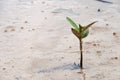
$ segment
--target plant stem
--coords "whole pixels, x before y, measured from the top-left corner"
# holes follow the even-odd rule
[[[80,41],[80,69],[83,69],[83,57],[82,44],[82,39],[78,40]]]
[[[80,24],[79,26],[80,35],[79,41],[80,43],[80,67],[81,71],[83,68],[83,57],[82,44],[82,29],[81,30],[80,28],[81,28],[83,27],[80,27]]]

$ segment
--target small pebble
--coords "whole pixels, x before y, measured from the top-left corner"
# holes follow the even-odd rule
[[[97,46],[100,46],[100,44],[97,44]]]
[[[97,53],[101,53],[101,51],[97,51]]]
[[[111,16],[111,18],[113,17],[115,16]]]
[[[114,59],[118,59],[118,57],[114,57]]]
[[[93,44],[93,46],[96,46],[96,44]]]
[[[3,70],[6,70],[6,68],[3,68]]]
[[[43,10],[40,12],[45,12]]]
[[[31,29],[34,31],[36,29]]]
[[[91,42],[85,42],[85,44],[91,44]]]
[[[44,0],[42,3],[43,4],[45,4]]]
[[[43,18],[46,20],[47,18],[48,17]]]
[[[96,11],[100,12],[102,10],[99,9]]]
[[[109,24],[106,24],[106,26],[109,26]]]
[[[114,31],[113,33],[114,37],[116,34]]]
[[[30,32],[32,30],[27,30]]]
[[[69,38],[65,36],[64,38],[66,39]]]
[[[11,67],[14,68],[14,66]]]
[[[33,49],[33,47],[30,47],[30,49]]]
[[[28,21],[23,22],[26,23],[28,23]]]
[[[61,57],[61,59],[64,59],[64,57]]]
[[[21,29],[24,29],[24,27],[21,27]]]
[[[72,48],[70,45],[69,48]]]
[[[88,9],[88,7],[85,8]]]
[[[11,29],[11,31],[15,31],[15,29]]]
[[[4,30],[4,32],[7,32],[7,30]]]
[[[31,1],[32,5],[34,2],[35,1]]]
[[[117,61],[118,57],[113,57],[110,59],[116,59]]]

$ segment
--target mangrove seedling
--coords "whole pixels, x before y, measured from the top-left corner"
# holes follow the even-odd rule
[[[73,27],[74,28],[71,28],[72,33],[79,39],[80,45],[79,43],[80,49],[80,68],[82,71],[83,67],[83,51],[82,47],[83,43],[83,38],[87,37],[89,33],[89,27],[90,27],[95,23],[98,21],[95,21],[91,23],[86,26],[83,26],[79,24],[78,26],[71,18],[67,17],[66,18],[68,21]]]

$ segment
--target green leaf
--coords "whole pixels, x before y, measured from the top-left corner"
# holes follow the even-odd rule
[[[76,29],[71,28],[72,33],[73,33],[79,40],[81,35],[82,35],[82,39],[88,36],[89,32],[89,30],[88,29],[82,32],[82,34],[79,34],[81,33],[75,30]]]
[[[89,30],[88,29],[84,30],[85,27],[84,27],[79,24],[79,35],[81,35],[81,38],[84,38],[88,36],[89,32]]]
[[[81,24],[79,24],[79,32],[81,32],[83,28]]]
[[[91,23],[84,27],[81,28],[83,28],[82,31],[82,38],[84,38],[88,36],[89,32],[89,27],[90,27],[95,23],[98,21],[95,21]]]
[[[74,28],[76,31],[79,31],[79,27],[77,25],[73,20],[68,17],[65,18],[69,21],[67,22],[71,22],[70,23]]]
[[[87,37],[89,33],[89,29],[82,31],[82,38],[83,38]]]
[[[80,39],[80,33],[74,29],[72,27],[71,29],[72,33],[79,39]]]
[[[87,29],[93,25],[93,24],[97,22],[98,21],[95,21],[91,23],[86,26],[83,30],[83,31]]]

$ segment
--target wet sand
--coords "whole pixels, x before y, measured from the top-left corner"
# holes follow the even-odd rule
[[[79,71],[79,42],[76,37],[72,34],[71,30],[70,30],[72,26],[67,22],[66,17],[67,16],[71,17],[74,21],[83,25],[86,25],[94,21],[99,21],[91,27],[89,36],[83,40],[84,63],[84,67],[83,71],[85,75],[86,80],[120,80],[120,52],[119,54],[120,42],[120,0],[105,0],[109,2],[105,2],[98,0],[0,0],[0,80],[83,80],[83,75],[78,73]]]

